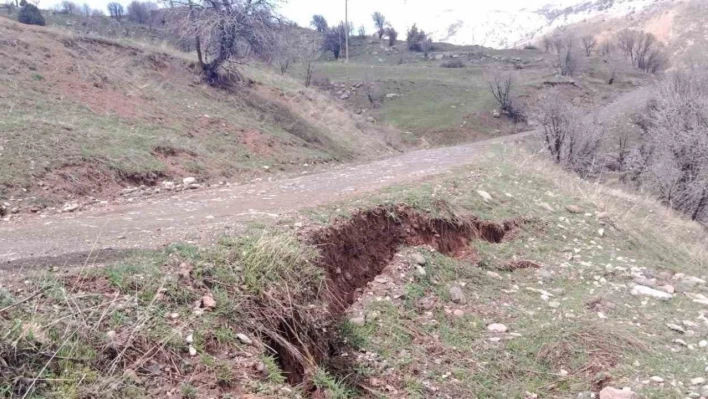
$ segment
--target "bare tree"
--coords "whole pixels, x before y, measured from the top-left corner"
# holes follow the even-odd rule
[[[367,28],[363,25],[361,25],[358,29],[358,37],[363,39],[364,38],[367,36],[366,29]]]
[[[512,108],[512,100],[511,95],[513,87],[513,79],[510,73],[503,74],[498,71],[491,73],[488,79],[488,83],[490,91],[498,103],[502,111]]]
[[[385,36],[386,35],[388,39],[389,46],[392,47],[395,45],[398,36],[398,32],[391,26],[390,26],[386,28]]]
[[[550,36],[544,36],[542,40],[542,44],[545,51],[545,52],[549,52],[553,47],[553,42]]]
[[[385,33],[386,23],[387,23],[386,19],[383,14],[379,12],[375,12],[372,16],[372,18],[377,29],[378,39],[382,39]]]
[[[579,66],[578,60],[575,52],[573,47],[571,46],[562,49],[558,55],[559,58],[557,66],[558,72],[563,76],[567,76],[571,77],[575,75]]]
[[[593,173],[598,167],[597,158],[602,136],[599,124],[584,122],[584,112],[565,101],[558,89],[550,89],[542,93],[537,103],[536,113],[543,130],[543,143],[549,154],[555,162],[575,171],[583,176],[587,176]]]
[[[420,46],[421,50],[424,54],[425,59],[428,59],[430,52],[434,49],[434,45],[432,39],[429,37],[421,41]]]
[[[647,124],[644,135],[647,145],[644,151],[650,155],[645,158],[647,163],[642,175],[644,182],[658,193],[661,200],[668,205],[686,214],[693,220],[708,222],[708,81],[703,73],[691,71],[670,76],[656,86],[654,98],[649,108]]]
[[[310,23],[311,26],[315,28],[317,32],[324,33],[328,30],[328,25],[327,21],[323,15],[313,15],[312,21]]]
[[[591,55],[592,50],[597,46],[597,40],[592,36],[585,36],[581,39],[587,58]]]
[[[152,12],[158,8],[156,3],[148,2],[143,2],[134,0],[128,5],[127,10],[127,16],[130,21],[135,23],[142,24],[148,24],[151,19]]]
[[[122,4],[115,2],[110,2],[112,3],[108,3],[107,7],[110,17],[116,19],[117,21],[121,21],[124,15],[124,8]]]
[[[633,66],[635,63],[635,53],[636,49],[639,39],[640,33],[636,31],[630,30],[625,29],[617,34],[617,44],[620,49],[630,60]]]
[[[493,95],[500,107],[502,113],[508,117],[516,123],[526,121],[526,116],[522,109],[514,104],[514,78],[511,73],[503,73],[499,71],[494,71],[489,74],[488,81],[489,90]]]
[[[64,14],[72,15],[77,14],[80,12],[80,7],[75,3],[74,2],[65,0],[60,5],[60,12]]]
[[[599,49],[600,54],[604,56],[608,56],[612,54],[613,50],[613,45],[611,41],[607,40],[600,44]]]
[[[340,23],[337,27],[329,29],[325,35],[320,48],[324,51],[331,51],[335,57],[335,59],[339,59],[341,55],[341,51],[344,46],[344,42],[347,28],[344,23]]]
[[[200,67],[206,81],[210,84],[216,84],[221,81],[219,72],[224,65],[231,60],[243,59],[247,57],[255,57],[270,62],[278,43],[277,36],[282,27],[279,16],[275,13],[275,0],[179,0],[169,12],[174,14],[180,28],[178,32],[180,38],[190,38],[195,41],[195,46]]]

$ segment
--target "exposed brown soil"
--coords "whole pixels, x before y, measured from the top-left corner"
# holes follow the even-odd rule
[[[393,207],[382,206],[356,213],[350,219],[339,221],[332,226],[316,232],[312,235],[311,242],[319,248],[322,256],[320,263],[326,271],[332,298],[331,306],[341,311],[355,301],[356,291],[374,279],[389,262],[402,246],[415,246],[428,245],[445,255],[456,257],[467,255],[471,250],[469,246],[470,241],[476,239],[494,243],[502,242],[507,234],[516,227],[516,222],[512,221],[500,223],[481,220],[475,217],[455,218],[435,218],[420,212],[404,204],[400,204]]]
[[[475,217],[436,218],[403,204],[392,206],[382,206],[357,212],[349,218],[336,221],[333,225],[310,233],[307,239],[309,243],[318,247],[321,255],[318,264],[326,271],[327,289],[322,300],[327,303],[332,324],[338,323],[349,305],[353,303],[364,287],[376,278],[392,260],[402,246],[417,246],[426,245],[445,255],[456,257],[469,256],[472,251],[469,244],[474,239],[497,243],[501,242],[518,226],[514,220],[501,223],[481,220]],[[347,366],[338,355],[348,348],[333,332],[332,328],[316,329],[305,326],[298,320],[287,320],[282,323],[278,332],[292,347],[275,340],[268,344],[276,353],[281,367],[288,377],[290,383],[297,384],[305,381],[309,365],[302,362],[299,355],[303,353],[309,354],[315,363],[327,365],[328,369],[347,375]]]

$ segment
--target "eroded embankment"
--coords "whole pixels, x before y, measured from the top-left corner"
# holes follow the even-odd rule
[[[306,239],[308,243],[317,247],[321,255],[317,263],[325,270],[327,285],[322,298],[327,304],[333,325],[339,321],[346,310],[356,299],[357,293],[382,272],[402,246],[413,246],[428,245],[445,255],[456,257],[468,255],[472,252],[470,242],[476,239],[499,244],[518,226],[515,221],[498,222],[484,221],[472,216],[443,218],[429,215],[405,205],[391,206],[382,206],[356,212],[350,218],[339,220],[329,226],[310,233]],[[334,328],[315,329],[307,328],[296,320],[285,320],[280,326],[279,336],[286,338],[291,345],[284,345],[280,342],[271,341],[270,345],[276,353],[280,364],[291,383],[299,383],[305,380],[308,368],[313,365],[323,365],[343,371],[337,357],[346,347],[333,332]],[[297,348],[298,352],[294,354],[292,348]],[[304,357],[308,362],[301,362]]]

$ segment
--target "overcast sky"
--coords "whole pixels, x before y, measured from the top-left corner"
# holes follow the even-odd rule
[[[447,10],[454,9],[460,20],[464,20],[466,15],[492,10],[508,10],[539,7],[550,2],[556,3],[574,0],[349,0],[350,19],[357,27],[364,24],[369,32],[373,32],[373,24],[371,18],[371,14],[376,11],[382,12],[400,32],[415,22],[425,30],[426,23],[435,25],[431,19]],[[332,25],[344,19],[344,0],[282,0],[280,10],[283,15],[303,26],[308,26],[313,14],[323,14]],[[93,8],[101,9],[105,12],[107,3],[114,0],[73,0],[78,3],[87,3]],[[49,9],[53,5],[61,2],[61,0],[40,0],[40,7]],[[133,0],[116,0],[126,5]]]

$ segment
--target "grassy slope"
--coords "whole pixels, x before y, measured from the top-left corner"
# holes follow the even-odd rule
[[[297,169],[304,165],[373,157],[390,151],[386,129],[371,126],[313,90],[307,90],[291,79],[249,66],[242,71],[257,83],[250,87],[216,90],[200,83],[189,55],[161,51],[142,45],[67,34],[52,29],[23,26],[0,18],[0,71],[0,108],[2,112],[0,135],[0,195],[26,195],[25,189],[39,201],[56,199],[64,195],[93,195],[110,194],[122,186],[192,176],[205,180],[234,179],[261,174],[266,166],[273,170]],[[46,183],[53,191],[44,191],[39,183]]]
[[[357,379],[370,390],[360,392],[321,369],[314,376],[315,384],[332,397],[434,397],[529,398],[525,391],[546,398],[569,398],[599,385],[629,386],[647,398],[682,398],[701,389],[689,380],[703,376],[708,359],[699,342],[708,337],[704,306],[691,300],[708,289],[705,284],[690,285],[682,275],[705,278],[707,234],[697,225],[680,219],[652,201],[585,182],[519,150],[496,148],[481,156],[479,162],[443,179],[432,179],[422,184],[392,188],[378,195],[316,209],[281,220],[277,226],[258,225],[243,236],[224,239],[217,247],[201,249],[177,245],[162,253],[133,258],[107,268],[81,271],[78,278],[50,272],[26,284],[5,283],[1,306],[17,304],[0,318],[5,333],[0,344],[7,362],[12,350],[35,360],[31,353],[60,351],[60,357],[90,359],[83,362],[62,360],[59,368],[52,365],[41,376],[39,392],[58,392],[61,397],[100,390],[108,397],[137,397],[161,389],[187,398],[250,392],[266,397],[294,397],[265,347],[240,344],[234,333],[244,332],[258,341],[267,339],[250,328],[249,299],[263,295],[270,301],[284,285],[291,296],[300,297],[298,290],[320,281],[308,261],[314,254],[293,240],[292,229],[302,223],[326,224],[331,217],[379,204],[404,202],[433,214],[468,213],[489,219],[523,218],[529,220],[512,240],[500,244],[472,243],[477,256],[454,260],[423,247],[404,249],[385,272],[386,279],[372,282],[349,311],[352,317],[367,314],[365,325],[342,324],[343,334],[356,349],[354,368],[345,373],[349,382]],[[633,275],[651,276],[682,291],[666,302],[629,295]],[[133,360],[109,373],[103,361],[114,344],[121,349],[128,339],[135,343],[123,356]],[[17,370],[13,368],[0,378],[35,377],[47,359],[41,358]],[[208,291],[214,295],[217,309],[195,317],[192,304]],[[542,265],[541,269],[502,271],[511,260],[530,260]],[[461,285],[468,301],[461,304],[451,302],[448,286]],[[427,258],[422,278],[408,259],[412,251]],[[509,329],[508,335],[486,332],[489,323],[504,323]],[[184,339],[192,331],[197,356],[190,357]],[[23,303],[17,302],[43,286],[48,291]],[[667,323],[683,325],[683,335],[667,327]],[[169,371],[154,376],[152,362]],[[650,376],[661,376],[666,383],[649,383]],[[581,208],[580,214],[566,211],[568,204]],[[487,191],[492,199],[486,202],[477,190]],[[193,270],[185,281],[184,269]]]
[[[330,80],[334,83],[369,83],[380,97],[394,92],[402,96],[392,100],[385,100],[379,109],[372,108],[363,89],[344,102],[353,110],[363,109],[376,118],[411,133],[404,137],[412,141],[422,137],[432,144],[451,144],[513,132],[518,129],[503,120],[494,119],[491,114],[497,105],[488,87],[489,70],[511,71],[515,75],[517,104],[524,104],[527,109],[533,108],[535,98],[544,81],[555,78],[555,55],[536,50],[495,50],[478,47],[462,47],[440,44],[434,54],[457,54],[467,67],[458,69],[442,68],[441,64],[452,59],[436,60],[425,60],[422,54],[408,51],[402,42],[397,43],[394,51],[384,51],[387,46],[378,40],[355,38],[352,44],[350,63],[323,61],[316,65],[316,75]],[[620,62],[618,80],[616,86],[608,87],[609,65],[596,55],[587,59],[581,56],[579,74],[575,77],[581,88],[568,95],[589,106],[596,106],[604,103],[617,93],[631,89],[646,78]],[[515,69],[514,64],[521,65],[522,69]]]

